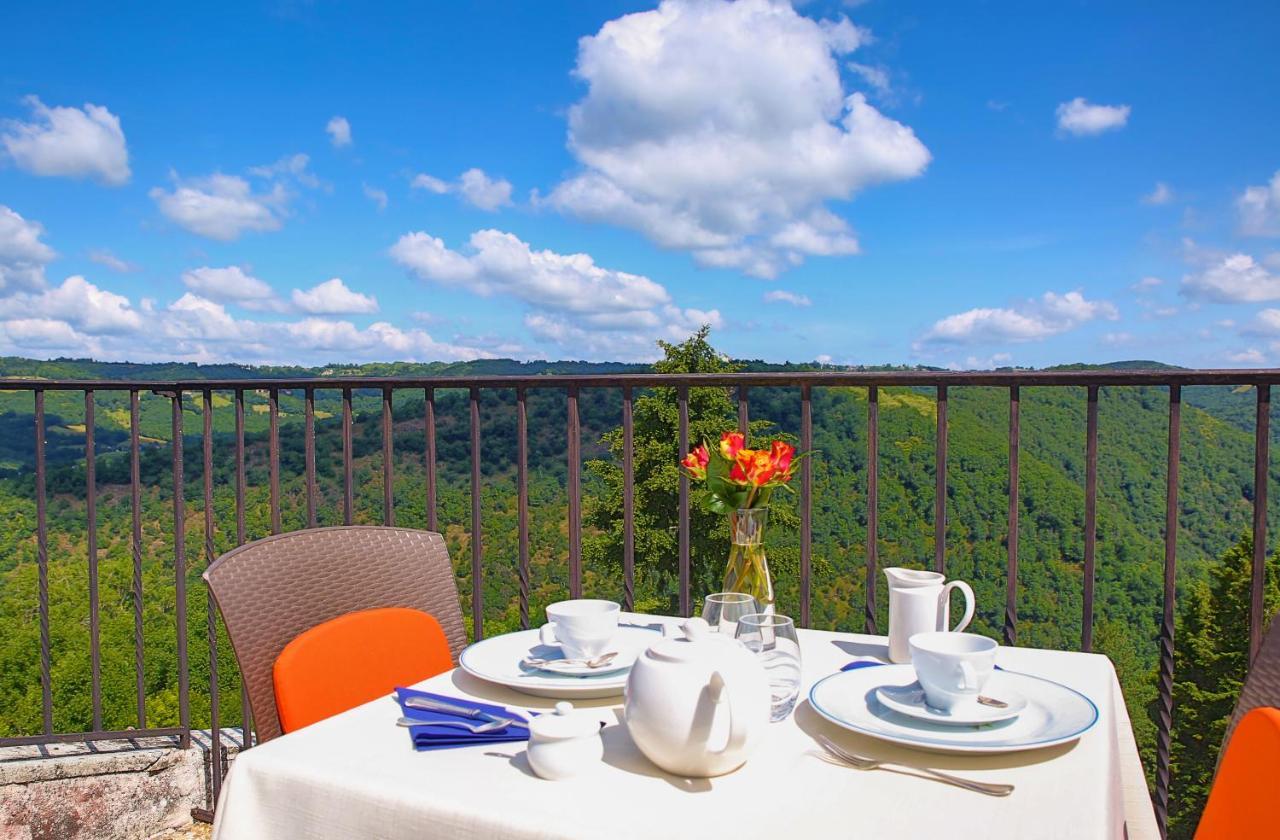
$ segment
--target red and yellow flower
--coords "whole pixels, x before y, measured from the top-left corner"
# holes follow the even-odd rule
[[[688,472],[691,478],[702,480],[706,478],[710,455],[708,448],[704,445],[700,445],[689,452],[680,463]]]

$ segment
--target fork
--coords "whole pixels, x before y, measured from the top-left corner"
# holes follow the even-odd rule
[[[461,721],[435,720],[426,720],[407,717],[400,717],[397,721],[397,725],[403,727],[409,727],[429,725],[441,725],[464,729],[474,734],[483,734],[504,728],[508,722],[504,720],[492,721],[479,724],[471,724]]]
[[[861,770],[887,769],[896,768],[913,772],[972,791],[994,796],[1007,796],[1014,790],[1014,786],[1009,784],[987,783],[955,776],[935,769],[900,763],[883,761],[855,754],[839,746],[826,737],[819,735],[816,740],[823,749],[843,763]]]

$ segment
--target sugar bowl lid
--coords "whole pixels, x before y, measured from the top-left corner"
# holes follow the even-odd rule
[[[552,713],[532,717],[529,723],[531,737],[541,740],[560,740],[598,735],[601,724],[596,717],[574,709],[571,702],[561,701],[556,704]]]

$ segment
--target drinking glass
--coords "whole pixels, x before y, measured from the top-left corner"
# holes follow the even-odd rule
[[[705,600],[702,616],[707,622],[712,632],[717,632],[731,635],[735,633],[738,620],[745,615],[761,613],[763,609],[759,601],[750,594],[735,592],[721,592],[708,595]]]
[[[801,654],[795,625],[792,619],[784,615],[758,613],[741,616],[737,621],[736,637],[761,660],[766,672],[771,692],[771,720],[775,722],[784,720],[794,708],[801,684]]]

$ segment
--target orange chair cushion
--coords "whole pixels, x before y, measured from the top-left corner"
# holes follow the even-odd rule
[[[1249,712],[1241,719],[1228,744],[1195,835],[1198,840],[1216,840],[1220,838],[1259,838],[1280,836],[1280,708],[1258,707]]]
[[[437,619],[419,610],[398,607],[373,609],[345,614],[311,628],[293,639],[275,660],[273,671],[274,691],[281,728],[287,733],[390,693],[399,685],[409,685],[451,669],[452,659],[446,637]]]

